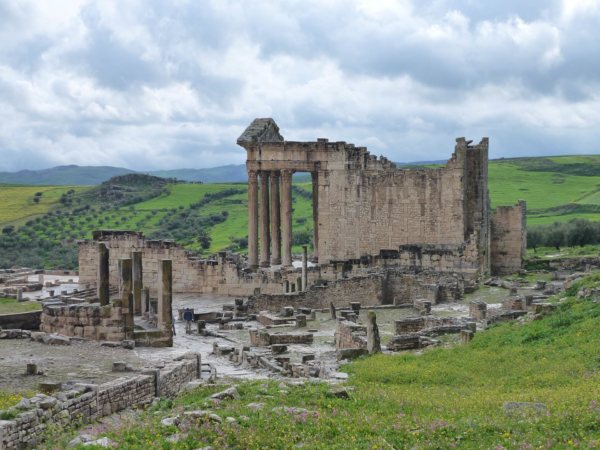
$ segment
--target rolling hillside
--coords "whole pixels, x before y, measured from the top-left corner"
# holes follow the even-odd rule
[[[36,240],[46,240],[54,245],[92,236],[91,231],[97,229],[138,229],[154,239],[172,239],[203,255],[227,248],[245,251],[247,244],[247,186],[246,182],[193,184],[174,183],[174,179],[164,179],[142,174],[124,174],[96,186],[32,186],[8,184],[0,185],[0,227],[15,226],[12,238],[40,245]],[[492,206],[515,204],[520,199],[526,199],[528,206],[528,225],[546,225],[575,218],[600,220],[600,175],[592,175],[600,172],[583,166],[595,167],[600,164],[600,158],[571,156],[566,157],[506,159],[491,161],[489,167],[489,186]],[[312,231],[311,184],[309,174],[299,174],[294,179],[294,251],[299,251],[301,243],[310,243]],[[225,166],[233,171],[239,166]]]

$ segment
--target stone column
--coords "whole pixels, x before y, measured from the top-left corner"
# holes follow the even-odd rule
[[[318,262],[318,239],[319,237],[318,232],[319,228],[318,215],[318,172],[311,172],[312,184],[312,189],[313,197],[312,201],[313,207],[313,243],[314,247],[313,254],[313,262]]]
[[[141,301],[141,313],[143,318],[147,319],[148,314],[149,310],[150,298],[149,287],[145,286],[142,290]]]
[[[260,171],[260,250],[260,267],[270,267],[270,246],[271,242],[270,233],[269,193],[269,183],[270,173],[267,171]]]
[[[158,307],[158,312],[157,325],[160,330],[172,332],[172,260],[164,259],[159,260]]]
[[[98,273],[97,294],[101,306],[109,305],[110,297],[109,291],[110,287],[109,282],[109,251],[108,246],[104,243],[97,243],[98,255]]]
[[[133,262],[133,268],[132,272],[133,280],[133,290],[134,308],[134,312],[137,316],[142,313],[142,289],[143,285],[142,262],[142,251],[132,251],[131,255]]]
[[[130,258],[119,258],[120,265],[121,291],[122,310],[124,318],[125,334],[126,339],[133,333],[134,323],[133,318],[134,314],[133,295],[133,279],[132,275],[133,271],[133,260]]]
[[[249,180],[248,185],[248,220],[248,264],[251,269],[255,269],[258,268],[258,194],[257,171],[248,171],[248,176]]]
[[[302,246],[302,279],[301,290],[304,291],[307,289],[307,266],[308,268],[307,261],[308,257],[307,256],[307,246]]]
[[[378,326],[376,322],[376,315],[374,311],[369,311],[367,315],[367,349],[370,353],[368,354],[381,353],[380,336]]]
[[[292,246],[292,184],[292,180],[293,170],[281,170],[282,183],[281,196],[282,224],[282,239],[283,243],[282,266],[287,268],[292,267],[292,256],[291,252]]]
[[[280,173],[277,171],[272,171],[270,180],[271,190],[271,263],[274,265],[281,265],[281,226],[280,195]]]

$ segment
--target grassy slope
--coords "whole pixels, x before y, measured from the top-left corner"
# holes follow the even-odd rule
[[[289,394],[282,395],[279,381],[239,383],[237,388],[242,398],[208,406],[206,399],[210,394],[223,390],[224,386],[209,386],[185,393],[173,401],[163,401],[141,417],[104,425],[98,436],[107,436],[124,449],[167,448],[191,449],[209,445],[216,449],[228,448],[389,449],[457,448],[478,449],[597,447],[600,443],[600,345],[600,303],[594,303],[592,298],[578,301],[574,296],[584,282],[589,287],[600,286],[600,274],[596,273],[568,290],[569,297],[555,313],[541,320],[524,324],[505,323],[477,333],[471,344],[426,350],[420,356],[410,353],[366,357],[345,368],[351,374],[347,385],[354,387],[349,400],[332,397],[327,384],[308,383],[301,387],[288,387]],[[161,427],[160,420],[191,409],[207,409],[223,418],[232,416],[237,422],[205,423],[197,427]],[[505,402],[536,402],[544,405],[538,413],[507,415],[502,409]],[[65,448],[73,433],[51,438],[46,448]],[[297,414],[271,409],[284,406],[305,408],[309,412]],[[266,404],[263,410],[255,411],[247,406],[251,402]],[[182,439],[176,444],[169,441],[176,432]]]
[[[51,186],[31,186],[0,184],[0,225],[4,225],[10,223],[33,216],[43,214],[54,208],[58,205],[58,201],[62,194],[74,188],[77,193],[89,188],[80,186],[67,186],[63,187]],[[36,204],[33,200],[36,192],[43,192],[40,202]]]
[[[5,298],[0,297],[0,314],[9,314],[25,312],[40,310],[42,309],[41,303],[35,302],[36,303],[26,302],[19,302],[15,299],[11,299]]]

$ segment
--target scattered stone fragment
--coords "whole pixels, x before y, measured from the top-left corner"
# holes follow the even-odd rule
[[[135,349],[135,341],[131,340],[125,340],[121,342],[121,347],[123,347],[125,349],[131,350]]]
[[[28,410],[31,406],[31,401],[25,398],[22,398],[21,400],[14,408],[20,411],[24,411]]]
[[[348,348],[344,349],[339,349],[337,352],[337,360],[350,359],[355,359],[360,357],[369,353],[368,349],[356,348]]]
[[[71,344],[71,340],[67,337],[59,335],[47,335],[43,337],[43,343],[49,345],[69,345]]]
[[[113,362],[112,369],[113,372],[126,372],[127,370],[127,363],[123,361],[115,361],[117,362]]]
[[[272,410],[273,412],[280,411],[288,413],[299,414],[308,413],[308,410],[304,408],[296,407],[287,407],[283,406],[285,407],[274,407]]]
[[[349,394],[346,388],[333,388],[328,391],[330,394],[338,398],[346,399],[350,398]]]
[[[68,443],[68,447],[71,448],[75,447],[79,444],[90,442],[94,440],[94,436],[87,434],[83,434],[78,436],[72,440]]]
[[[264,409],[265,405],[264,403],[251,403],[247,405],[247,407],[254,411],[256,411]]]
[[[235,387],[231,387],[221,392],[213,394],[210,398],[215,399],[223,400],[228,399],[233,399],[237,400],[241,398],[241,397],[236,388]]]
[[[179,421],[177,417],[166,417],[161,420],[161,425],[167,427],[173,426],[177,426],[179,423]]]
[[[116,348],[121,346],[121,344],[120,342],[110,341],[102,341],[100,344],[101,346],[106,347],[112,348]]]
[[[98,446],[104,448],[109,448],[113,447],[112,445],[112,441],[109,440],[109,438],[105,437],[98,440],[93,441],[89,442],[83,444],[83,446],[89,446],[93,445]]]
[[[189,422],[197,422],[201,420],[206,420],[215,422],[222,423],[222,418],[219,416],[209,411],[203,410],[192,411],[184,412],[184,421]]]

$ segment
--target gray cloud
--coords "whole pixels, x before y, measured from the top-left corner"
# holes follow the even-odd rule
[[[141,170],[212,166],[245,162],[245,154],[234,141],[253,117],[274,117],[288,140],[311,140],[321,136],[368,146],[372,152],[399,161],[448,158],[457,135],[476,140],[490,136],[492,157],[596,152],[600,121],[599,74],[600,32],[597,25],[600,14],[600,0],[517,1],[491,2],[483,0],[362,0],[276,1],[206,0],[195,2],[119,2],[115,0],[25,0],[21,2],[0,1],[0,170],[38,169],[60,164],[112,165]]]

